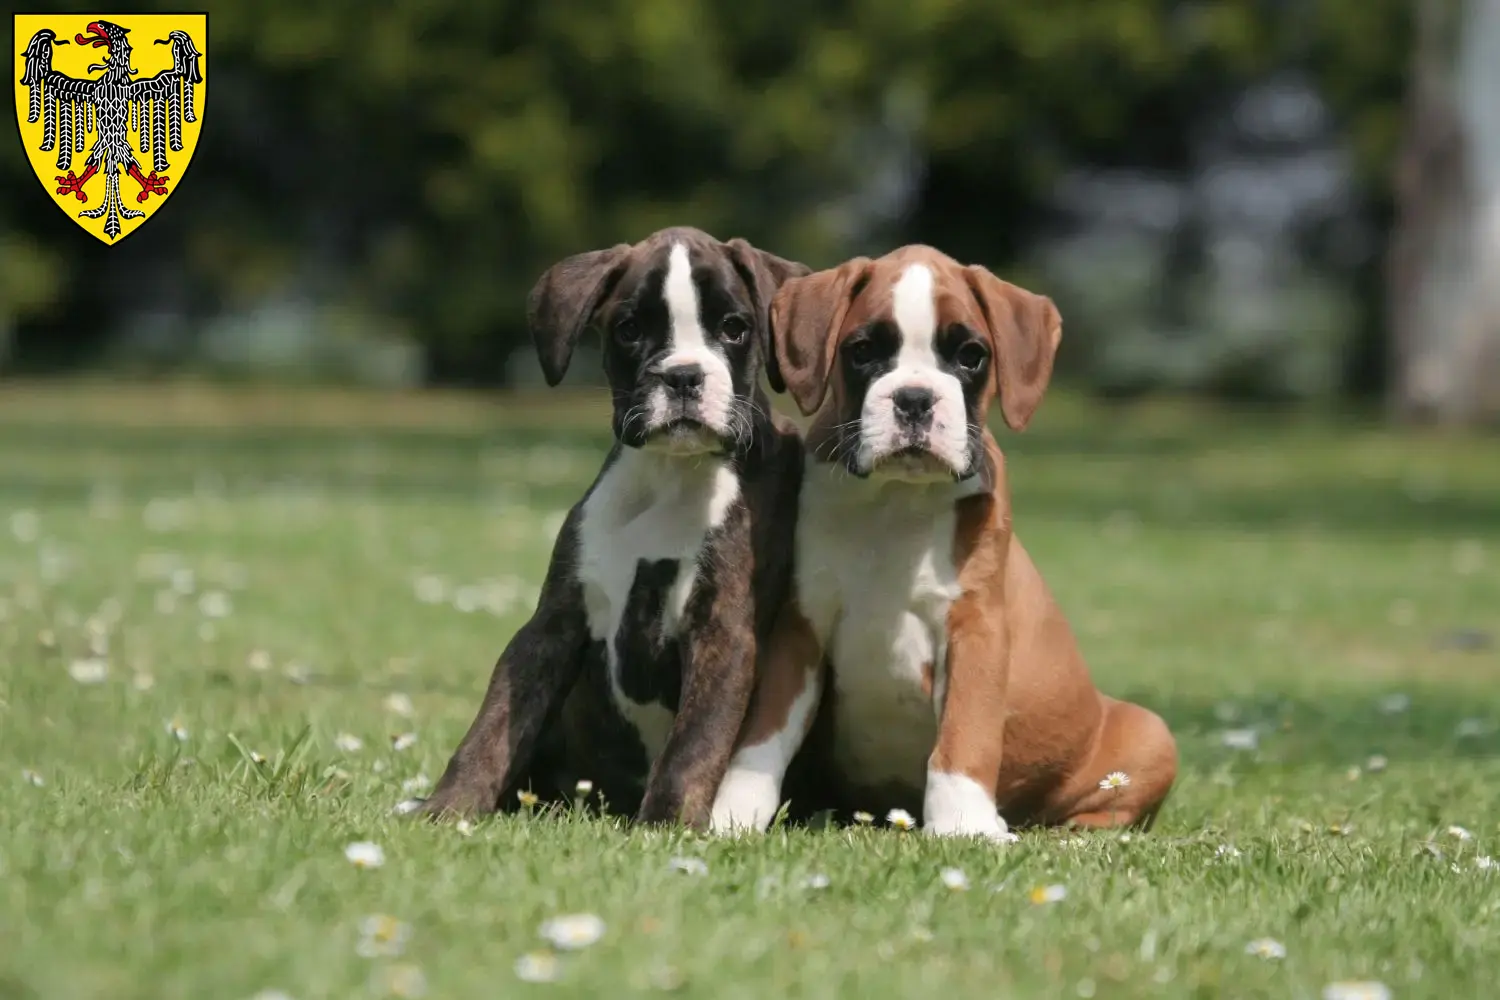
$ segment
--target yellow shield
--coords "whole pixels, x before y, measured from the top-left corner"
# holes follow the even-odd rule
[[[206,95],[207,57],[207,14],[18,14],[14,16],[14,73],[18,122],[25,153],[46,193],[69,217],[108,245],[117,242],[151,218],[180,183],[198,143]]]

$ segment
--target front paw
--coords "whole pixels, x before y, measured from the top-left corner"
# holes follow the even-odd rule
[[[498,807],[498,795],[487,788],[456,783],[448,786],[441,786],[415,810],[416,814],[430,819],[447,818],[474,818],[495,812]]]
[[[1004,819],[1000,816],[993,799],[980,784],[961,774],[929,770],[924,807],[924,831],[930,835],[980,837],[996,842],[1015,842],[1018,838],[1010,832]]]
[[[779,807],[779,791],[776,782],[768,775],[756,771],[731,769],[722,781],[714,802],[709,825],[712,833],[724,835],[764,831],[774,819]]]

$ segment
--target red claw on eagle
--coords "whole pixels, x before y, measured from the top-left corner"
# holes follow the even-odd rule
[[[92,170],[86,171],[82,177],[77,177],[71,169],[66,176],[57,175],[55,179],[61,184],[56,190],[59,195],[74,194],[80,202],[88,202],[88,197],[82,187],[92,175]]]
[[[158,176],[154,170],[147,176],[142,176],[138,167],[133,166],[129,169],[129,173],[142,187],[142,191],[135,197],[138,203],[145,203],[151,194],[164,196],[168,193],[165,182],[171,179],[168,175]]]

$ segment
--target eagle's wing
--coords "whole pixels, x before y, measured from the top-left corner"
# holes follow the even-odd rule
[[[170,44],[172,48],[173,67],[147,78],[131,81],[127,91],[128,101],[141,102],[143,138],[145,133],[146,102],[153,102],[150,145],[153,156],[153,170],[159,172],[167,169],[166,150],[180,151],[183,147],[182,136],[182,121],[196,122],[195,86],[203,82],[200,61],[201,55],[190,36],[182,30],[172,30],[167,39],[157,39],[155,45]],[[142,141],[142,151],[148,145]]]
[[[24,54],[25,62],[20,83],[28,88],[29,96],[27,122],[32,123],[43,119],[43,140],[39,149],[43,151],[58,149],[58,169],[69,169],[74,151],[82,152],[84,133],[93,99],[94,81],[75,78],[52,68],[52,49],[56,36],[51,29],[41,29],[33,35]]]

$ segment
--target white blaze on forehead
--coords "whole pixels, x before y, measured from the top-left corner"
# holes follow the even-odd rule
[[[935,343],[939,325],[933,272],[926,264],[909,264],[892,288],[891,314],[900,336],[900,346],[892,369],[869,385],[861,412],[860,446],[855,458],[865,469],[902,445],[904,431],[894,412],[893,395],[902,388],[925,388],[934,394],[933,420],[926,434],[925,447],[952,470],[962,470],[968,463],[967,419],[962,385],[955,376],[941,369]]]
[[[663,295],[669,314],[672,351],[677,353],[706,348],[706,340],[701,321],[697,291],[693,281],[691,261],[687,247],[681,243],[675,243],[670,252],[668,269],[663,287]]]
[[[675,242],[669,253],[667,270],[662,289],[662,296],[667,309],[669,325],[668,354],[654,365],[657,371],[684,365],[697,365],[704,371],[704,382],[698,401],[698,419],[717,434],[728,434],[734,394],[733,380],[726,360],[718,344],[709,342],[703,324],[701,305],[693,278],[692,265],[688,246]],[[659,387],[651,393],[648,412],[653,423],[660,421],[669,408],[666,390]]]
[[[937,368],[934,340],[937,329],[937,320],[932,271],[924,264],[913,264],[908,267],[893,288],[892,299],[893,318],[901,334],[901,348],[897,358],[897,368]]]

